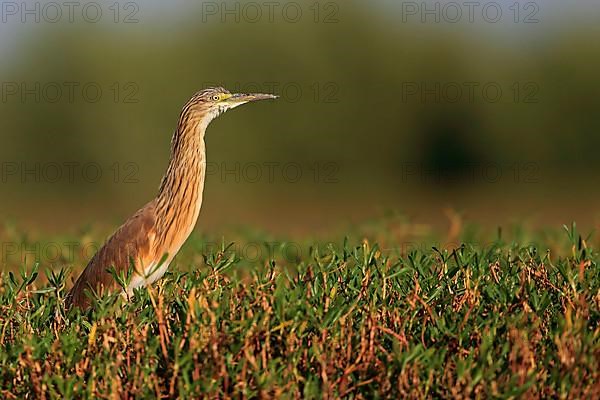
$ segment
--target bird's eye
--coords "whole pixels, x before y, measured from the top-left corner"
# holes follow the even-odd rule
[[[220,96],[218,95],[213,95],[212,98],[213,101],[218,101],[220,100]]]

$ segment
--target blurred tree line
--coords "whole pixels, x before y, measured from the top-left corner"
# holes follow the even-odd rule
[[[598,31],[589,26],[534,24],[433,24],[405,23],[399,8],[354,1],[326,3],[338,8],[321,7],[318,19],[308,4],[304,10],[306,17],[292,23],[275,14],[274,19],[241,17],[238,21],[207,14],[207,5],[182,3],[183,9],[164,18],[139,6],[138,23],[42,23],[24,30],[18,46],[2,64],[1,141],[0,156],[4,163],[98,163],[106,178],[92,183],[81,178],[76,185],[63,179],[49,190],[71,195],[83,191],[99,202],[116,198],[137,203],[155,191],[167,162],[170,138],[181,106],[197,89],[216,84],[241,91],[271,91],[282,96],[281,100],[237,110],[213,123],[207,137],[209,162],[232,169],[236,163],[296,163],[307,169],[335,163],[337,188],[367,184],[369,190],[401,188],[408,167],[460,177],[443,186],[430,179],[418,179],[411,183],[443,189],[460,185],[469,165],[534,165],[542,172],[546,184],[554,184],[552,177],[595,176],[600,166],[596,152],[600,146],[598,109],[600,82],[596,77],[600,61]],[[37,185],[22,185],[9,176],[2,184],[3,198],[39,190]],[[223,196],[239,191],[216,178],[207,184]],[[247,185],[247,191],[281,191],[276,185]],[[135,185],[121,185],[127,176],[133,177]]]

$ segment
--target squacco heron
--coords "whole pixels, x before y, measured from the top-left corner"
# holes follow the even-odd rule
[[[96,293],[119,290],[119,286],[109,271],[112,266],[119,275],[133,267],[131,279],[124,291],[128,298],[132,295],[135,288],[151,284],[163,276],[173,258],[178,252],[194,228],[201,208],[206,169],[205,132],[210,122],[226,111],[246,103],[266,99],[273,99],[277,97],[269,94],[232,94],[225,89],[218,87],[199,91],[183,106],[171,143],[171,155],[167,170],[162,180],[157,196],[138,211],[121,226],[106,242],[90,261],[73,286],[66,299],[67,307],[89,308],[91,301],[87,292]]]

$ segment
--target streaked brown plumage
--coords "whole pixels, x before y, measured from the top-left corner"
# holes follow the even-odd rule
[[[112,266],[120,274],[133,266],[133,276],[127,290],[127,294],[132,294],[134,288],[150,284],[160,278],[193,229],[199,214],[202,201],[206,167],[206,158],[204,137],[207,126],[215,118],[227,110],[252,101],[277,98],[273,95],[259,94],[233,94],[222,88],[209,88],[196,93],[183,107],[171,144],[171,155],[167,171],[162,180],[157,197],[140,209],[116,231],[90,261],[67,296],[67,307],[76,306],[86,309],[91,303],[86,291],[98,293],[120,289],[108,270]]]

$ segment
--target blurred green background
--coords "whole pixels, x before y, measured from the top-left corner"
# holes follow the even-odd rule
[[[279,101],[254,104],[230,112],[211,124],[207,136],[209,172],[198,230],[216,232],[237,224],[288,234],[326,232],[394,209],[413,222],[444,228],[454,214],[490,227],[520,220],[543,226],[578,221],[582,227],[594,228],[599,220],[597,181],[599,174],[600,36],[597,21],[600,5],[590,2],[530,2],[498,1],[493,9],[457,10],[450,2],[348,1],[308,2],[125,2],[78,2],[71,16],[64,5],[59,16],[51,2],[14,2],[2,2],[1,50],[0,153],[0,220],[42,231],[69,232],[88,224],[104,224],[108,232],[155,195],[169,156],[169,142],[181,107],[195,91],[218,84],[234,91],[260,91],[281,94]]]

